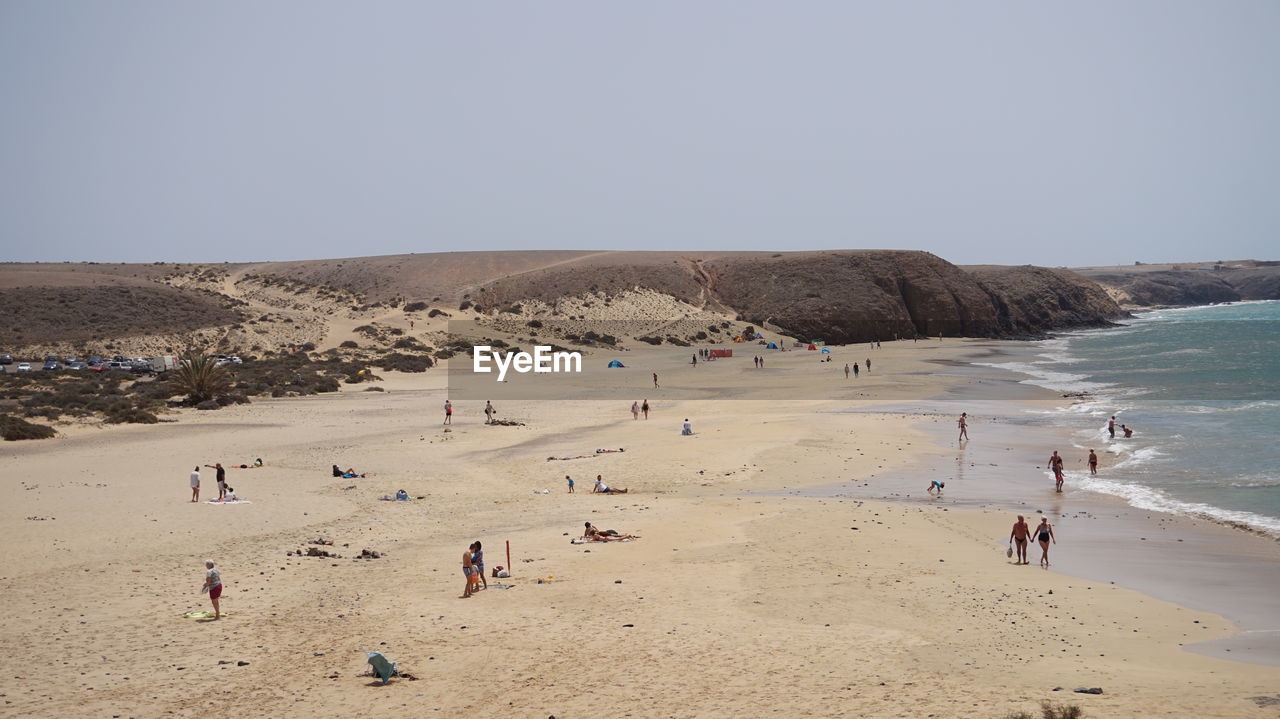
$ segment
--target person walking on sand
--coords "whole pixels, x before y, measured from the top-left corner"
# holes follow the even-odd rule
[[[967,413],[963,412],[962,413],[958,421],[959,432],[959,436],[958,440],[968,440],[969,438],[967,432]]]
[[[220,572],[215,566],[215,562],[211,559],[207,559],[205,563],[206,570],[206,574],[204,582],[202,586],[202,592],[207,592],[211,600],[214,611],[214,619],[217,620],[221,617],[220,608],[220,599],[223,588]]]
[[[1023,515],[1018,515],[1017,519],[1012,528],[1010,538],[1010,547],[1016,546],[1017,558],[1016,565],[1024,565],[1029,564],[1026,554],[1030,530]]]
[[[472,594],[474,568],[472,560],[472,545],[462,554],[462,571],[464,575],[464,592],[460,598],[470,598]]]
[[[1063,478],[1063,459],[1055,449],[1047,462],[1047,464],[1054,474],[1056,491],[1060,493],[1062,490]]]
[[[197,465],[192,471],[190,475],[190,487],[192,491],[192,495],[191,502],[199,502],[200,480],[200,467]]]
[[[654,388],[659,388],[659,382],[658,375],[657,373],[653,373],[653,382]]]
[[[226,477],[226,471],[220,463],[215,463],[215,465],[204,465],[208,468],[214,468],[216,471],[216,480],[219,491],[218,501],[221,501],[225,498],[227,490]]]
[[[477,589],[487,589],[487,579],[485,575],[485,571],[484,556],[481,542],[478,540],[472,544],[473,551],[472,560],[474,572],[473,576],[482,586]]]
[[[634,401],[630,410],[633,416],[633,420],[638,420],[640,411],[639,403]]]
[[[843,369],[845,380],[849,379],[850,373],[851,372],[850,367],[848,363],[846,363]]]
[[[487,399],[486,404],[484,411],[486,418],[486,424],[493,424],[494,415],[496,411],[491,402]]]
[[[641,410],[646,420],[649,418],[650,406],[646,397],[641,406]]]
[[[853,374],[855,379],[859,378],[860,369],[860,365],[855,362],[852,366]]]
[[[575,485],[574,481],[570,475],[566,475],[565,478],[567,482],[568,488],[568,493],[575,493]]]
[[[446,399],[446,401],[444,404],[445,418],[443,424],[447,425],[451,425],[452,416],[453,412],[453,408],[452,404],[450,400]]]
[[[869,374],[870,372],[872,363],[870,358],[866,358],[866,372],[867,370]]]
[[[695,369],[698,363],[697,358],[697,354],[695,354],[691,356],[691,363]]]
[[[1111,439],[1115,439],[1116,421],[1116,417],[1111,415],[1108,425],[1108,431]]]
[[[1054,535],[1052,526],[1048,521],[1047,517],[1042,517],[1041,521],[1036,530],[1036,537],[1042,550],[1042,556],[1040,562],[1041,566],[1045,568],[1049,566],[1048,554],[1050,541],[1056,544],[1056,538]]]
[[[1094,449],[1090,449],[1088,459],[1088,464],[1091,475],[1096,475],[1097,472],[1098,458]]]

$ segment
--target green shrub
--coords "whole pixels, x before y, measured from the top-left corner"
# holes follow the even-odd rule
[[[340,343],[339,347],[344,348],[356,349],[360,347],[355,341],[348,340]]]
[[[658,337],[645,336],[635,338],[639,341],[648,343],[652,345],[659,345],[663,343],[663,339]]]
[[[50,438],[56,435],[56,431],[51,427],[33,423],[12,415],[5,414],[0,416],[0,437],[7,441],[13,441],[33,439],[43,439]]]
[[[159,422],[158,418],[152,413],[143,409],[137,408],[131,408],[107,415],[105,421],[114,424],[126,423],[149,424],[154,424]]]
[[[413,312],[425,310],[430,306],[425,302],[419,301],[407,304],[403,308],[403,312]]]
[[[412,355],[400,353],[389,353],[374,362],[375,366],[394,371],[409,372],[423,372],[435,364],[429,355]]]

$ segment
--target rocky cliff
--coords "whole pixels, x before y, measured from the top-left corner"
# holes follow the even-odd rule
[[[1062,328],[1101,326],[1124,313],[1099,285],[1071,272],[1032,267],[962,269],[931,254],[917,251],[835,251],[795,253],[739,253],[723,255],[669,257],[660,262],[610,262],[608,257],[594,257],[590,263],[569,263],[490,282],[467,296],[489,311],[537,300],[553,305],[557,298],[586,291],[607,295],[630,290],[651,290],[667,294],[693,306],[727,312],[749,322],[771,325],[793,336],[822,339],[834,343],[926,336],[1006,337],[1038,335]]]
[[[1230,263],[1215,263],[1189,268],[1179,265],[1139,265],[1127,267],[1091,268],[1080,270],[1082,274],[1101,284],[1123,305],[1135,307],[1188,306],[1245,300],[1265,300],[1280,299],[1280,266],[1271,263],[1247,260]]]

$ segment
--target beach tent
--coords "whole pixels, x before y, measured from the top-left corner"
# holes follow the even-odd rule
[[[733,357],[733,349],[711,349],[709,352],[709,357],[713,359],[716,358]]]
[[[733,338],[733,342],[737,343],[741,343],[744,341],[742,337],[738,336],[740,337],[735,337]]]
[[[763,339],[763,335],[759,333],[756,333],[755,335],[755,339]]]
[[[815,350],[817,349],[816,345],[815,345],[811,343],[807,347],[808,350]]]
[[[778,349],[778,346],[776,342],[769,342],[767,345],[767,349]]]
[[[830,354],[830,348],[824,346],[824,347],[821,348],[821,353],[824,354]]]
[[[608,364],[608,368],[624,368],[625,366],[621,361],[617,359],[612,359]]]

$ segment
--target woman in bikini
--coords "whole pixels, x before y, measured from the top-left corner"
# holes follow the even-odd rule
[[[1056,538],[1054,535],[1052,526],[1048,521],[1047,517],[1042,517],[1041,522],[1036,529],[1036,537],[1042,550],[1042,556],[1040,562],[1041,566],[1046,568],[1049,566],[1048,555],[1050,542],[1056,544]]]

